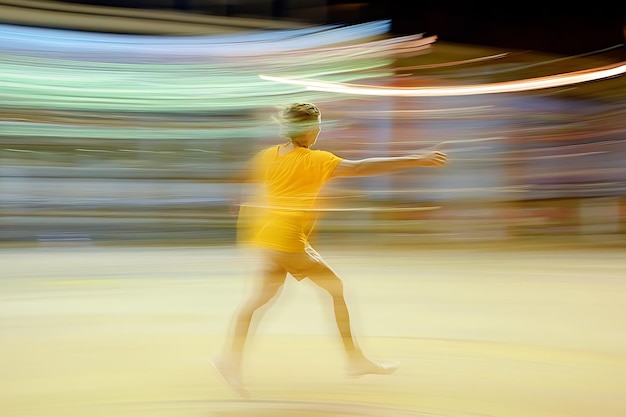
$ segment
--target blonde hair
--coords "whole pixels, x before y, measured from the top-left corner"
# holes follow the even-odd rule
[[[276,119],[281,126],[281,134],[284,136],[292,139],[302,134],[308,130],[317,126],[321,113],[318,107],[311,103],[301,102],[299,103],[293,103],[281,109],[277,118]]]

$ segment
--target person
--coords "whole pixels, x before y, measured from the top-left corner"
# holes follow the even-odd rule
[[[352,332],[349,312],[344,295],[344,284],[335,272],[310,245],[309,236],[313,227],[316,198],[323,185],[332,178],[390,174],[418,167],[439,167],[447,163],[447,155],[436,149],[399,157],[380,157],[352,160],[341,158],[328,151],[310,149],[315,145],[321,129],[321,112],[313,103],[294,103],[281,110],[279,121],[283,128],[283,134],[288,141],[262,150],[252,158],[246,178],[259,189],[249,203],[240,205],[238,221],[238,240],[244,245],[258,249],[261,259],[260,272],[254,289],[237,312],[224,349],[212,363],[219,374],[242,396],[250,395],[242,378],[242,364],[245,345],[251,331],[252,321],[260,318],[262,308],[276,297],[289,274],[299,281],[307,278],[327,292],[332,300],[335,322],[347,356],[347,374],[353,378],[369,374],[390,374],[398,368],[398,362],[376,362],[368,358],[359,347]]]

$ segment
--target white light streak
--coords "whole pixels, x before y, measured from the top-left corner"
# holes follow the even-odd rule
[[[301,79],[273,76],[260,74],[259,77],[264,80],[301,86],[309,90],[348,94],[353,95],[431,97],[477,95],[516,92],[544,89],[593,81],[623,75],[626,71],[626,63],[622,62],[617,64],[586,70],[522,80],[484,84],[457,86],[427,87],[411,87],[399,88],[320,81],[308,79]]]

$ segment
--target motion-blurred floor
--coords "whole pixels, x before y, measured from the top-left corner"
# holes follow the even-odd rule
[[[622,250],[569,248],[513,249],[422,249],[320,245],[319,250],[343,277],[360,342],[371,357],[400,359],[402,368],[394,375],[348,379],[343,376],[343,356],[330,321],[330,307],[311,283],[289,280],[279,300],[267,313],[250,348],[245,374],[253,397],[242,401],[213,372],[207,359],[220,348],[232,313],[248,288],[250,263],[231,247],[106,247],[54,242],[47,245],[4,249],[0,254],[3,273],[0,282],[0,415],[8,417],[138,416],[374,416],[619,417],[626,415],[626,330],[625,317],[626,263]]]

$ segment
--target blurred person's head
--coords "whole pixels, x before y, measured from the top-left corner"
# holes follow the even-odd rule
[[[292,103],[281,110],[279,114],[279,121],[282,127],[282,135],[290,139],[295,146],[308,148],[315,143],[320,132],[321,113],[316,105],[309,103]]]

